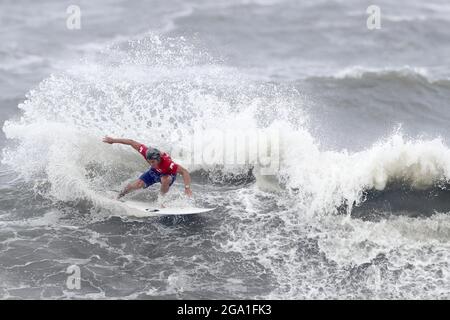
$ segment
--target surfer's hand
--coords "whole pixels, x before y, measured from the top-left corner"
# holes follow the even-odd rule
[[[192,190],[189,188],[185,188],[185,194],[189,197],[193,196],[192,195]]]
[[[105,143],[112,144],[114,143],[114,139],[112,137],[106,136],[105,136],[102,141]]]

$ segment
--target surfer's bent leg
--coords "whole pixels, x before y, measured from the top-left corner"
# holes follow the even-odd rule
[[[160,182],[160,179],[159,174],[157,174],[154,170],[150,169],[151,170],[147,171],[140,176],[139,179],[134,182],[130,184],[119,194],[119,198],[123,197],[126,194],[132,191],[143,188],[146,188],[155,183]]]
[[[162,175],[160,179],[161,181],[161,190],[160,188],[161,194],[166,194],[168,191],[174,180],[172,176],[173,175]]]
[[[120,193],[118,197],[119,198],[123,197],[123,196],[132,191],[143,188],[145,186],[145,182],[143,180],[139,179],[134,182],[127,185]]]

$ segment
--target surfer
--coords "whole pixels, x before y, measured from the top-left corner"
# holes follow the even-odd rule
[[[176,176],[178,174],[182,175],[184,182],[186,195],[190,197],[193,194],[190,187],[191,179],[189,172],[180,165],[173,162],[170,156],[166,153],[154,148],[150,148],[140,143],[130,139],[117,139],[107,136],[102,141],[109,144],[117,143],[122,144],[129,145],[139,152],[151,166],[149,170],[145,172],[135,181],[127,185],[119,194],[118,198],[122,197],[128,193],[135,190],[148,187],[158,182],[161,183],[160,191],[162,195],[166,194],[169,190],[170,186],[175,182]]]

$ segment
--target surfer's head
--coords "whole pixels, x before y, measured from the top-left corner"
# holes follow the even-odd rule
[[[146,153],[146,158],[151,165],[155,165],[159,163],[161,159],[160,151],[157,149],[153,148],[149,148]]]

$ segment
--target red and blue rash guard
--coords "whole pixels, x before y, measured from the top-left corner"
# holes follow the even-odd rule
[[[161,160],[158,165],[154,169],[159,173],[164,175],[169,174],[174,175],[177,173],[178,165],[172,161],[171,157],[166,153],[161,153]],[[146,160],[146,153],[148,149],[148,147],[142,144],[141,144],[139,148],[139,153],[141,153]]]

